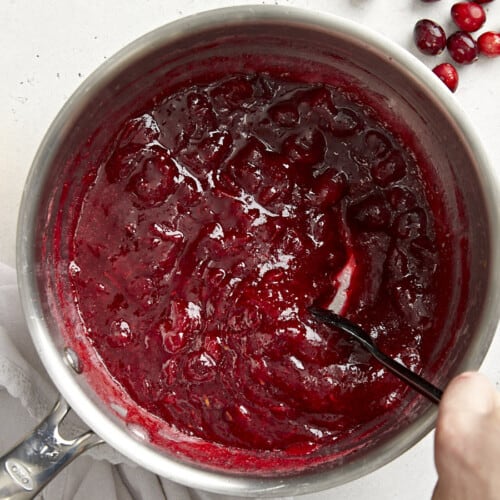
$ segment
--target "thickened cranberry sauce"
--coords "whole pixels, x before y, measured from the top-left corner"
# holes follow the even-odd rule
[[[449,274],[449,261],[435,231],[437,220],[427,200],[423,178],[414,156],[368,106],[356,102],[331,85],[295,83],[264,75],[233,75],[210,83],[188,86],[158,98],[145,112],[128,120],[113,139],[107,156],[79,206],[79,219],[72,236],[71,275],[74,297],[89,338],[110,373],[136,403],[186,435],[237,448],[301,454],[326,447],[372,425],[399,406],[405,387],[345,336],[317,324],[306,309],[313,304],[331,308],[364,325],[380,347],[415,371],[422,370],[440,333],[436,310],[445,310],[446,295],[437,293]]]

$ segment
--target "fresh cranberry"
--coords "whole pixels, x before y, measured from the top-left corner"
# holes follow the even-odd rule
[[[453,65],[449,63],[443,63],[436,66],[433,71],[445,84],[452,92],[455,92],[457,88],[459,79],[457,71]]]
[[[451,15],[454,22],[461,30],[470,32],[476,31],[482,27],[486,19],[486,15],[484,9],[478,4],[474,2],[460,2],[453,5],[451,9]]]
[[[477,42],[479,51],[483,54],[488,57],[493,57],[500,56],[500,33],[489,31],[480,35]]]
[[[481,4],[489,3],[494,0],[475,0],[476,3]]]
[[[414,41],[421,52],[430,55],[436,55],[442,52],[446,45],[446,36],[442,27],[434,21],[427,19],[422,19],[416,23],[414,30]]]
[[[464,31],[458,31],[449,36],[447,43],[447,47],[451,56],[457,63],[464,64],[470,64],[474,62],[478,59],[478,49],[477,44],[470,34]]]

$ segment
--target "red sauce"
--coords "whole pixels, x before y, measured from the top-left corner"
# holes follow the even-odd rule
[[[90,340],[112,376],[138,405],[187,435],[236,448],[302,453],[328,446],[372,425],[400,404],[405,387],[341,333],[329,331],[312,318],[306,309],[313,304],[333,308],[369,330],[379,347],[419,372],[429,359],[440,332],[439,316],[446,311],[448,298],[439,293],[449,276],[450,262],[435,226],[447,223],[431,209],[425,187],[427,181],[412,152],[371,109],[330,86],[288,82],[264,75],[234,75],[202,85],[193,85],[162,96],[141,115],[129,119],[110,142],[109,153],[78,209],[79,219],[71,241],[71,274],[75,300]]]

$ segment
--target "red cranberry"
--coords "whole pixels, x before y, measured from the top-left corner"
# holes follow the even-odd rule
[[[211,92],[210,96],[215,108],[219,110],[233,110],[242,105],[252,98],[254,90],[251,82],[245,76],[236,76],[225,81],[216,86]]]
[[[333,135],[339,137],[345,137],[353,134],[361,127],[360,123],[360,119],[354,111],[347,108],[340,108],[337,112],[333,118],[330,123],[330,129]]]
[[[138,163],[142,168],[130,178],[126,188],[129,192],[133,193],[140,204],[146,206],[155,206],[160,204],[166,200],[167,196],[175,190],[177,170],[177,167],[174,161],[165,150],[155,147],[156,148],[145,149]]]
[[[475,2],[479,4],[489,3],[494,0],[475,0]]]
[[[479,37],[477,42],[479,51],[487,57],[491,57],[500,56],[500,33],[497,33],[490,31],[484,33]]]
[[[384,160],[371,166],[371,174],[376,183],[384,187],[388,185],[389,183],[394,182],[402,178],[406,173],[405,162],[400,152],[394,151]]]
[[[452,92],[456,91],[458,84],[458,72],[452,64],[448,63],[443,63],[436,66],[433,71],[445,84]]]
[[[414,41],[421,52],[431,55],[436,55],[442,52],[446,45],[446,36],[442,27],[433,21],[428,19],[422,19],[417,22],[414,29]]]
[[[200,350],[189,355],[184,366],[184,376],[187,382],[194,382],[207,381],[212,379],[215,377],[216,361],[204,351]]]
[[[196,142],[200,140],[210,131],[215,130],[215,116],[210,102],[205,94],[196,90],[194,90],[187,94],[179,94],[167,99],[163,102],[153,111],[152,115],[161,132],[159,140],[164,146],[171,150],[176,152],[183,149],[190,142]]]
[[[370,165],[377,161],[381,161],[387,157],[391,149],[391,144],[387,136],[381,132],[376,130],[368,130],[364,135],[363,140],[360,145],[360,150],[353,152],[354,159],[361,164]]]
[[[143,146],[150,144],[158,139],[159,135],[159,130],[158,125],[155,120],[151,115],[147,113],[143,115],[127,122],[119,136],[119,141],[118,148],[124,148],[132,144]]]
[[[301,166],[311,166],[323,160],[326,150],[326,141],[322,132],[316,127],[306,127],[298,133],[290,135],[284,142],[283,151],[287,157],[291,164]]]
[[[348,188],[348,182],[345,174],[341,172],[340,173],[332,169],[328,169],[314,179],[314,185],[316,193],[311,201],[319,206],[325,207],[329,205],[333,205],[339,201],[345,194]]]
[[[464,64],[470,64],[474,62],[478,59],[478,48],[476,43],[470,34],[464,31],[458,31],[449,36],[447,43],[447,47],[451,56],[457,63]]]
[[[422,209],[417,209],[402,214],[395,219],[393,230],[398,237],[404,239],[410,239],[412,240],[418,237],[425,235],[427,230],[427,217],[425,213]]]
[[[269,108],[268,113],[272,120],[278,125],[282,127],[292,127],[296,126],[299,121],[299,114],[297,108],[293,103],[289,102],[280,102]]]
[[[396,186],[387,192],[387,197],[390,204],[393,209],[398,213],[402,213],[406,211],[410,210],[418,206],[417,200],[414,194],[410,191],[404,187]]]
[[[230,153],[232,149],[232,138],[229,132],[225,131],[215,131],[208,134],[203,140],[192,147],[180,153],[181,157],[186,163],[194,174],[199,178],[205,178],[207,171],[207,165],[216,165],[221,163]]]
[[[389,227],[391,222],[391,212],[383,196],[378,193],[369,195],[365,198],[351,205],[348,210],[348,214],[352,223],[363,230],[374,231],[384,229]]]
[[[128,322],[120,318],[120,319],[113,321],[110,326],[108,336],[106,337],[108,344],[112,347],[124,347],[128,345],[132,342],[133,338],[133,334],[131,330],[130,326]]]
[[[330,112],[335,112],[335,107],[332,100],[332,97],[329,91],[324,88],[318,87],[307,90],[301,94],[300,99],[301,104],[306,105],[302,107],[306,112],[312,109],[322,108]]]
[[[469,32],[476,31],[482,27],[486,19],[486,15],[484,9],[478,4],[474,2],[460,2],[453,5],[451,9],[451,15],[454,22],[461,30]]]

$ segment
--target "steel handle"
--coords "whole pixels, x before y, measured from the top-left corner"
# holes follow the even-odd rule
[[[95,433],[89,431],[72,440],[66,440],[61,436],[59,431],[61,423],[71,409],[64,399],[60,398],[55,405],[51,412],[33,432],[20,443],[0,458],[0,500],[24,500],[31,499],[67,465],[86,450],[103,442]]]

